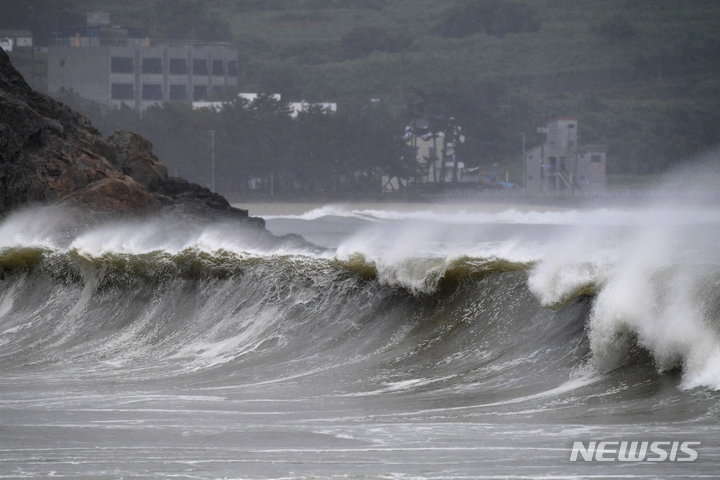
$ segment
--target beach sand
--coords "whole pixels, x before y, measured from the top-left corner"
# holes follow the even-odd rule
[[[519,205],[503,203],[494,204],[490,203],[410,203],[399,202],[395,203],[386,202],[364,203],[297,203],[267,202],[265,203],[237,203],[232,206],[248,210],[251,216],[294,215],[301,215],[320,208],[328,206],[345,211],[361,211],[370,210],[408,212],[430,211],[436,213],[468,212],[481,213],[496,213],[511,210],[522,212],[569,211],[573,209],[557,207],[533,205]]]

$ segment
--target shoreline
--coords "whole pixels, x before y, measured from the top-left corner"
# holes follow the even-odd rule
[[[551,211],[556,212],[577,210],[577,208],[540,205],[501,203],[443,203],[421,202],[374,202],[370,201],[364,202],[330,201],[328,202],[270,202],[232,203],[233,207],[247,210],[251,216],[300,215],[322,208],[327,207],[335,210],[346,211],[365,211],[370,210],[408,212],[429,211],[436,213],[444,213],[465,212],[494,214],[510,210],[516,210],[523,213],[534,212],[546,212]]]
[[[568,196],[562,195],[484,194],[433,195],[368,197],[344,198],[323,197],[317,198],[289,198],[264,196],[250,197],[235,196],[231,194],[225,196],[234,207],[249,210],[251,215],[272,215],[279,211],[285,214],[302,214],[317,208],[328,206],[335,206],[353,210],[365,209],[410,211],[429,210],[438,212],[467,211],[493,213],[514,209],[523,212],[538,211],[552,211],[589,210],[603,208],[632,208],[642,206],[648,199],[648,191],[634,190],[621,193],[616,192],[594,195],[584,195]]]

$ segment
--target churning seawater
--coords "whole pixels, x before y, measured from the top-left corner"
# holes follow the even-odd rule
[[[473,206],[385,205],[381,207],[326,206],[301,215],[267,216],[268,229],[278,234],[295,232],[328,249],[311,251],[291,246],[265,246],[236,225],[165,218],[73,229],[72,214],[52,209],[26,210],[0,222],[0,478],[192,479],[339,478],[718,478],[720,461],[720,207],[672,202],[632,208],[540,211],[510,208],[492,212]],[[695,462],[570,462],[570,451],[575,441],[700,441]]]

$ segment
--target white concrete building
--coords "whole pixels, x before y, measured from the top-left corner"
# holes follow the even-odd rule
[[[11,52],[14,48],[31,47],[33,46],[33,40],[32,33],[28,30],[6,29],[0,29],[0,47],[7,52]]]
[[[290,105],[292,110],[291,115],[293,118],[297,117],[298,113],[305,111],[312,107],[318,107],[322,108],[325,112],[332,113],[337,111],[337,103],[311,103],[304,101],[300,102],[292,102]]]
[[[606,191],[606,145],[578,145],[578,136],[577,132],[578,118],[570,117],[553,119],[543,128],[537,129],[546,137],[540,144],[525,152],[525,163],[526,187],[528,193],[580,193]]]

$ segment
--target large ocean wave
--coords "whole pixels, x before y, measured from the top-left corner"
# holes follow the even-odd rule
[[[27,211],[8,218],[0,226],[0,369],[41,368],[58,363],[82,363],[101,369],[124,365],[153,371],[157,368],[181,371],[225,366],[230,369],[264,366],[263,382],[289,375],[338,369],[344,363],[369,367],[378,383],[361,386],[358,392],[414,390],[508,392],[507,385],[565,385],[582,372],[586,379],[615,375],[620,383],[629,364],[659,376],[682,371],[680,387],[720,389],[720,272],[715,238],[717,214],[713,210],[687,215],[682,210],[594,211],[577,223],[578,212],[551,213],[553,219],[566,216],[552,231],[543,230],[548,221],[532,223],[542,230],[528,233],[527,224],[506,231],[508,212],[482,217],[471,227],[427,218],[397,213],[393,223],[370,221],[334,249],[312,249],[286,244],[268,244],[231,224],[210,224],[158,219],[80,227],[69,213],[53,209]]]

